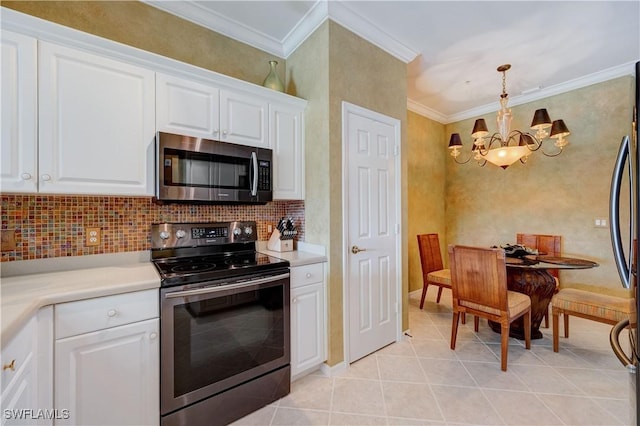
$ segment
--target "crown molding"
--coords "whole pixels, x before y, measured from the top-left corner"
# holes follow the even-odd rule
[[[314,5],[307,13],[285,37],[282,42],[282,48],[285,59],[292,53],[310,36],[315,32],[318,27],[328,19],[328,4],[326,1],[319,0]]]
[[[409,63],[418,56],[418,52],[414,51],[397,40],[388,34],[371,22],[363,18],[343,3],[338,1],[330,1],[328,5],[329,18],[339,24],[398,59],[405,63]]]
[[[356,13],[341,2],[324,0],[318,0],[309,11],[287,35],[283,40],[278,40],[252,28],[201,6],[192,0],[183,0],[179,2],[169,2],[158,0],[140,0],[149,5],[231,38],[280,57],[286,58],[310,36],[327,18],[341,25],[405,63],[411,62],[418,54],[389,35],[369,21],[362,18]]]
[[[441,113],[423,105],[413,100],[408,98],[407,101],[407,109],[420,115],[435,121],[439,123],[444,123],[446,124],[448,117]]]
[[[171,2],[156,0],[140,0],[153,7],[171,14],[228,37],[277,56],[283,58],[285,57],[282,42],[272,37],[236,21],[201,6],[192,0],[171,1]]]

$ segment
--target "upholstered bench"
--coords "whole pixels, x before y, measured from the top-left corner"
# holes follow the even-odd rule
[[[613,325],[625,319],[629,319],[631,313],[634,308],[633,299],[588,291],[572,288],[564,288],[554,295],[551,302],[552,306],[553,328],[553,348],[554,352],[558,352],[559,340],[559,315],[564,314],[564,337],[569,338],[569,316],[571,315],[599,322]]]

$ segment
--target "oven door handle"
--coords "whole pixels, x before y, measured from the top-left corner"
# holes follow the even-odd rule
[[[165,298],[167,299],[199,295],[209,294],[228,290],[237,289],[273,282],[291,277],[289,273],[285,273],[278,275],[272,276],[234,284],[213,286],[181,291],[166,293]]]

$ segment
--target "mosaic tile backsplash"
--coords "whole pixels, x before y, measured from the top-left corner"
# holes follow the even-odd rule
[[[16,250],[2,252],[2,262],[20,260],[150,250],[150,224],[161,222],[207,222],[241,220],[254,220],[258,224],[258,240],[265,240],[269,238],[268,225],[274,225],[283,216],[292,218],[298,229],[297,240],[304,241],[304,201],[276,201],[263,205],[220,206],[216,205],[184,205],[178,204],[158,205],[152,202],[152,197],[122,197],[1,194],[1,230],[15,230]],[[101,227],[101,244],[97,246],[85,246],[85,227]]]

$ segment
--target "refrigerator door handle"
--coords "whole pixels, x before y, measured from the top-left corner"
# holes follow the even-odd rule
[[[625,257],[621,239],[620,216],[620,189],[624,173],[624,167],[629,155],[629,137],[625,136],[622,140],[616,160],[612,178],[609,208],[610,224],[610,230],[615,262],[624,288],[630,288],[630,268]],[[630,228],[630,242],[633,241],[632,231]],[[631,177],[632,172],[630,163],[629,172]],[[635,188],[630,188],[630,191],[635,190]],[[632,216],[635,213],[631,212]],[[630,192],[630,195],[634,192]]]
[[[622,331],[630,325],[630,321],[627,319],[616,324],[612,329],[610,333],[610,344],[614,353],[622,364],[627,368],[630,373],[635,373],[636,367],[632,359],[629,358],[623,350],[620,344],[619,338]]]

